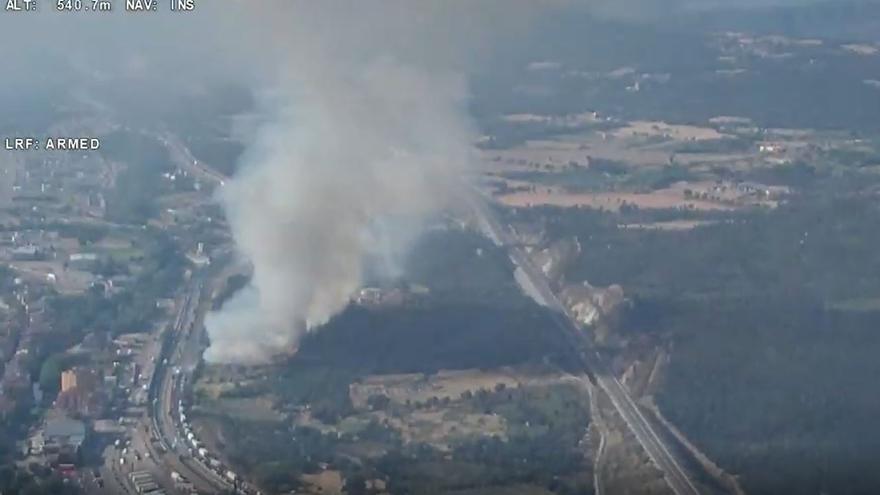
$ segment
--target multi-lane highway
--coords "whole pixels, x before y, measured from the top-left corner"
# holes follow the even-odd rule
[[[191,446],[183,434],[181,422],[180,405],[185,396],[185,389],[199,361],[201,352],[200,335],[197,323],[204,282],[199,274],[194,276],[182,297],[175,319],[164,337],[150,392],[150,429],[164,454],[160,458],[168,473],[175,472],[190,482],[202,493],[232,492],[237,488],[234,483],[207,465],[204,460],[193,457]]]
[[[178,137],[171,133],[166,133],[158,136],[159,140],[165,145],[169,152],[172,160],[178,164],[182,169],[187,170],[192,173],[194,177],[223,186],[228,177],[194,157],[192,153]]]
[[[498,222],[480,193],[468,196],[483,230],[497,245],[507,247],[512,262],[522,271],[522,282],[528,285],[529,291],[538,301],[549,309],[556,323],[593,380],[609,397],[612,403],[648,456],[662,472],[672,491],[678,495],[696,495],[700,493],[672,452],[645,417],[626,389],[619,381],[602,355],[590,345],[589,340],[554,293],[544,275],[510,237],[509,230]],[[196,160],[182,142],[172,136],[161,136],[162,141],[170,149],[175,160],[183,166],[220,185],[224,184],[226,177]],[[179,392],[174,391],[175,381],[162,381],[165,392],[160,394],[159,430],[166,436],[166,442],[173,437],[174,423],[170,408]],[[185,342],[191,338],[194,314],[183,319],[176,335],[191,335],[176,342]],[[223,479],[208,469],[204,469],[205,482],[211,482],[212,475],[218,479],[213,483],[224,483]],[[194,366],[198,359],[198,354],[195,362],[188,361]],[[226,482],[226,490],[231,487]]]
[[[650,458],[662,472],[671,489],[678,495],[697,495],[699,492],[678,461],[642,413],[628,392],[615,376],[607,362],[597,350],[593,349],[585,335],[553,292],[545,276],[532,262],[516,242],[512,242],[509,230],[501,225],[481,196],[475,195],[471,197],[472,206],[482,229],[496,244],[507,248],[511,261],[522,271],[523,281],[529,285],[529,293],[550,310],[557,325],[571,344],[582,364],[586,367],[596,383],[610,398],[615,408]]]

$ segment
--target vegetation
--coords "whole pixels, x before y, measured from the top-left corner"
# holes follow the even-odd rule
[[[0,492],[11,495],[74,495],[80,493],[74,484],[64,482],[61,477],[54,475],[43,477],[37,476],[18,469],[11,465],[0,465]]]
[[[419,308],[399,308],[388,312],[350,308],[329,322],[323,331],[311,334],[301,343],[300,356],[304,359],[332,363],[344,369],[351,369],[363,373],[419,372],[432,373],[442,369],[490,368],[550,357],[563,352],[564,344],[547,316],[537,307],[519,310],[482,306],[478,304],[446,304]]]
[[[864,463],[880,454],[880,440],[872,427],[880,403],[871,391],[880,369],[876,355],[880,342],[876,327],[880,282],[874,275],[880,267],[874,248],[880,240],[880,209],[869,195],[843,194],[827,181],[816,185],[823,193],[794,199],[778,209],[716,215],[714,224],[687,231],[618,229],[619,216],[585,211],[554,212],[549,231],[579,234],[584,251],[567,278],[601,285],[620,283],[635,304],[624,316],[618,331],[625,337],[652,337],[667,342],[673,352],[665,386],[657,398],[662,411],[711,457],[733,473],[743,475],[742,481],[749,494],[816,493],[833,489],[846,493],[872,493],[880,480]],[[625,215],[647,218],[660,213],[630,212]]]
[[[49,470],[44,469],[40,466],[35,466],[36,469],[25,470],[16,466],[15,461],[18,454],[15,441],[24,435],[31,420],[30,404],[26,401],[20,401],[16,409],[10,413],[0,417],[0,493],[15,495],[75,495],[80,492],[75,485],[63,482],[62,478]]]
[[[170,296],[179,285],[185,266],[185,260],[169,239],[159,236],[144,255],[143,266],[131,288],[115,294],[107,296],[99,286],[80,296],[57,296],[53,298],[51,307],[54,312],[58,334],[81,337],[86,331],[96,331],[114,334],[146,330],[157,314],[156,299]]]
[[[403,494],[447,493],[453,490],[476,490],[482,493],[590,493],[591,477],[584,477],[583,450],[577,446],[590,422],[584,390],[562,385],[509,390],[502,386],[454,399],[435,397],[417,404],[399,404],[380,394],[367,399],[373,411],[397,418],[418,412],[438,411],[444,414],[498,414],[509,426],[506,439],[477,438],[452,446],[451,454],[431,445],[403,440],[402,433],[384,418],[353,408],[348,387],[361,378],[375,374],[422,373],[429,375],[442,370],[488,368],[533,363],[546,369],[548,364],[564,364],[568,349],[544,311],[523,295],[513,279],[511,265],[505,253],[475,233],[456,230],[432,231],[416,243],[412,257],[405,264],[405,282],[427,286],[431,293],[398,307],[380,308],[349,307],[317,331],[307,335],[290,361],[259,378],[222,394],[226,397],[271,396],[279,410],[296,417],[306,410],[316,425],[290,427],[290,422],[216,418],[221,422],[230,460],[255,477],[265,489],[281,493],[298,487],[302,473],[315,473],[323,462],[345,474],[346,485],[357,493],[369,479],[389,480],[388,491]]]

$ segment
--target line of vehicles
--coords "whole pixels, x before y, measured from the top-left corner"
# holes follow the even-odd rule
[[[240,493],[251,494],[258,494],[259,492],[245,482],[233,471],[226,466],[201,443],[194,433],[190,424],[187,418],[183,400],[178,400],[177,411],[179,421],[180,433],[185,442],[193,459],[203,464],[205,468],[210,470],[221,476],[233,485],[235,491]],[[179,379],[184,380],[183,376]]]
[[[167,333],[161,349],[151,389],[151,442],[159,451],[176,453],[181,464],[189,469],[198,480],[222,489],[250,495],[260,493],[241,480],[239,476],[222,463],[216,455],[212,455],[194,434],[185,409],[184,398],[190,376],[187,354],[187,344],[193,341],[199,297],[203,282],[198,280],[184,297],[183,304],[172,325],[172,331]],[[192,483],[175,471],[172,475],[176,490],[185,493],[191,492]]]
[[[195,490],[193,484],[186,478],[177,472],[173,471],[170,476],[174,486],[176,490],[182,493],[193,493]]]

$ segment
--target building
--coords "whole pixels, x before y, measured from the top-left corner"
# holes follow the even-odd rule
[[[103,387],[104,380],[101,371],[91,368],[77,367],[63,372],[61,376],[61,390],[55,402],[59,408],[70,414],[87,417],[101,414],[107,402]]]
[[[75,389],[90,392],[96,389],[102,381],[101,373],[95,369],[84,367],[76,367],[63,371],[61,377],[61,392],[66,392]]]
[[[75,370],[64,370],[61,375],[61,392],[64,393],[76,388],[77,386],[77,376]]]
[[[29,261],[38,260],[40,257],[40,251],[38,247],[34,245],[26,245],[18,247],[12,249],[10,253],[12,260],[17,261]]]
[[[94,269],[98,266],[99,259],[98,255],[94,253],[74,253],[69,256],[68,265],[69,268],[77,270],[89,271]]]
[[[43,433],[43,437],[42,442],[46,451],[60,451],[69,449],[77,452],[86,439],[86,429],[85,424],[81,421],[62,416],[47,420]]]

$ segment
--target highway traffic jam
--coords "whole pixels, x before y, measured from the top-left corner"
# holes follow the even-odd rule
[[[111,474],[94,485],[96,493],[124,493],[144,495],[230,493],[257,495],[261,493],[243,480],[199,439],[190,420],[189,402],[187,396],[192,375],[200,360],[202,336],[198,325],[201,297],[205,284],[201,274],[193,274],[178,299],[178,309],[172,322],[159,336],[152,349],[146,350],[144,369],[146,400],[136,402],[147,406],[147,415],[127,428],[124,435],[105,451],[105,470]]]

